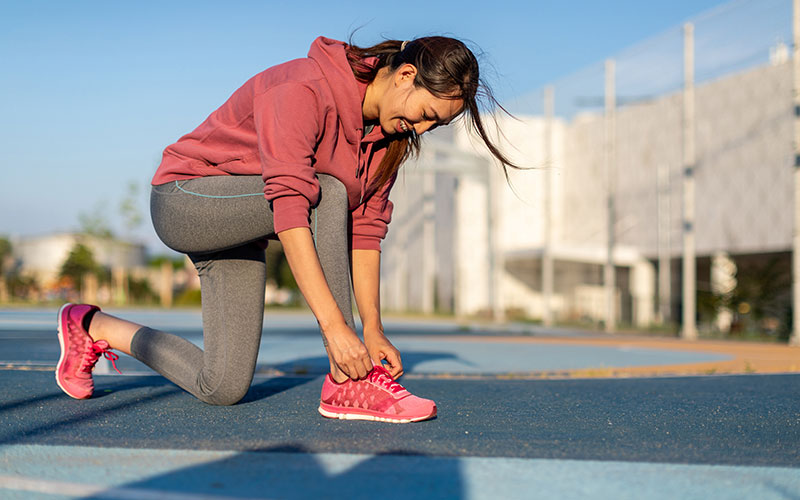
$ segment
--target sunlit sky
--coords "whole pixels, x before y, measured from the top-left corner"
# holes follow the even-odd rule
[[[164,147],[195,127],[250,76],[272,65],[306,55],[309,45],[319,35],[346,40],[355,29],[354,42],[365,46],[384,38],[408,39],[431,34],[445,34],[469,40],[482,49],[490,81],[502,103],[604,58],[719,4],[718,0],[535,1],[451,2],[405,0],[401,2],[201,1],[4,1],[0,7],[0,138],[3,179],[0,188],[0,235],[23,236],[78,229],[79,214],[105,214],[115,233],[126,235],[119,218],[119,205],[129,183],[140,185],[136,200],[145,222],[128,236],[147,244],[155,252],[162,251],[148,220],[148,185]]]

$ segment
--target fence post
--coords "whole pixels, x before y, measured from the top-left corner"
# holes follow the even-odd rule
[[[435,204],[436,172],[423,172],[422,177],[422,184],[423,196],[422,200],[423,224],[423,247],[421,267],[422,275],[422,311],[426,314],[432,314],[435,308],[436,264],[437,257],[436,252]]]
[[[658,166],[657,184],[658,200],[658,284],[658,300],[659,308],[658,321],[662,324],[671,322],[671,282],[672,278],[671,265],[671,194],[669,165],[661,161]]]
[[[499,232],[501,203],[498,177],[489,163],[486,170],[487,202],[487,219],[489,262],[490,315],[495,322],[505,322],[505,309],[502,296],[502,274],[504,267],[504,262]]]
[[[114,305],[123,305],[128,303],[128,291],[126,271],[122,266],[117,266],[112,269],[112,294]]]
[[[684,26],[684,79],[683,102],[683,165],[684,169],[683,178],[683,247],[682,270],[683,281],[682,300],[682,319],[681,338],[694,341],[697,337],[696,318],[696,266],[695,243],[695,183],[694,172],[696,164],[695,149],[695,104],[694,81],[694,25],[687,22]]]
[[[792,57],[793,79],[794,140],[794,170],[793,174],[794,182],[794,223],[793,246],[793,318],[792,333],[789,341],[789,345],[800,346],[800,0],[793,0],[793,48]]]
[[[83,277],[81,300],[86,303],[93,304],[97,304],[99,283],[97,276],[92,273],[86,273]]]
[[[552,150],[554,103],[554,88],[551,84],[544,88],[544,112],[545,118],[544,129],[544,166],[545,170],[544,201],[544,240],[542,262],[542,278],[543,312],[542,318],[544,326],[551,326],[553,322],[552,299],[554,284],[554,264],[552,250],[553,243],[552,230],[552,182],[553,154]]]
[[[605,310],[605,332],[612,332],[616,326],[616,275],[613,254],[615,243],[615,230],[616,216],[615,212],[616,168],[616,156],[615,145],[616,141],[615,118],[616,101],[615,82],[615,63],[614,59],[608,59],[605,63],[605,134],[604,154],[606,176],[607,226],[607,233],[606,262],[604,268]]]
[[[167,259],[161,264],[160,275],[160,287],[159,291],[161,304],[163,307],[170,308],[173,302],[173,271],[172,262]]]

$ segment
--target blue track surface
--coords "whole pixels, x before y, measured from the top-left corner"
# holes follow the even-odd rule
[[[679,364],[726,360],[727,356],[715,353],[676,351],[618,346],[548,345],[524,343],[509,345],[479,338],[458,342],[447,339],[453,335],[465,336],[465,331],[451,323],[387,322],[386,327],[394,343],[403,354],[405,372],[409,374],[451,374],[468,375],[491,374],[521,374],[535,372],[558,372],[567,370]],[[309,374],[325,374],[329,368],[316,324],[308,315],[285,314],[266,316],[258,363],[259,370],[266,373]],[[0,313],[0,343],[2,362],[38,366],[51,366],[58,357],[58,344],[53,342],[53,311],[11,311]],[[198,312],[186,311],[171,313],[147,311],[130,311],[121,313],[128,319],[181,335],[202,347],[202,321]],[[146,366],[124,355],[117,365],[127,374],[153,373]],[[109,373],[109,368],[101,364],[101,373]]]
[[[278,318],[276,330],[265,329],[265,343],[276,351],[261,360],[262,367],[290,367],[308,363],[308,376],[257,377],[243,403],[232,407],[213,407],[201,403],[158,376],[96,376],[96,397],[82,402],[65,397],[55,384],[52,370],[58,350],[51,321],[56,311],[0,313],[0,357],[26,362],[25,368],[0,370],[0,498],[306,498],[324,496],[367,498],[800,498],[800,375],[764,375],[639,379],[515,380],[490,375],[507,372],[529,356],[534,370],[553,362],[570,362],[590,367],[603,363],[672,362],[677,353],[559,349],[519,352],[520,344],[486,342],[472,346],[443,340],[441,336],[458,330],[451,325],[430,325],[438,335],[436,342],[421,337],[422,325],[398,325],[395,336],[414,375],[403,382],[412,392],[437,400],[440,415],[433,421],[404,425],[323,419],[316,411],[322,377],[314,375],[312,344],[319,342],[313,325],[287,315]],[[198,316],[183,312],[151,315],[163,327],[195,337]],[[476,379],[447,379],[441,372],[467,373],[476,366],[484,376]]]

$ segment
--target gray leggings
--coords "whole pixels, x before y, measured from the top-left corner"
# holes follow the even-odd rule
[[[168,247],[188,255],[197,269],[201,284],[203,327],[203,349],[178,336],[144,327],[137,331],[130,344],[133,356],[204,402],[217,405],[229,405],[238,402],[248,391],[255,369],[262,331],[266,277],[265,252],[256,242],[274,235],[272,209],[263,194],[263,181],[260,176],[213,176],[153,186],[151,194],[151,213],[156,233]],[[320,175],[321,201],[312,213],[311,226],[320,262],[332,293],[348,324],[353,328],[348,230],[349,210],[345,186],[332,176]]]

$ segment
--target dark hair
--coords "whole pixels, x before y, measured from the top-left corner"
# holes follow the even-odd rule
[[[392,71],[407,63],[418,68],[414,84],[427,90],[437,97],[447,99],[461,99],[464,103],[463,111],[469,116],[469,124],[478,134],[491,153],[505,167],[519,168],[503,154],[489,137],[481,120],[479,101],[487,101],[486,109],[502,108],[494,97],[490,89],[480,78],[478,61],[470,49],[461,41],[453,38],[438,36],[429,36],[410,41],[388,40],[368,48],[361,48],[350,43],[346,50],[349,63],[356,78],[362,82],[371,83],[382,68],[387,67]],[[415,133],[401,135],[387,145],[387,151],[379,167],[378,174],[372,184],[372,189],[377,190],[394,177],[403,161],[419,151],[419,138]],[[372,63],[369,58],[377,58],[377,62]]]

